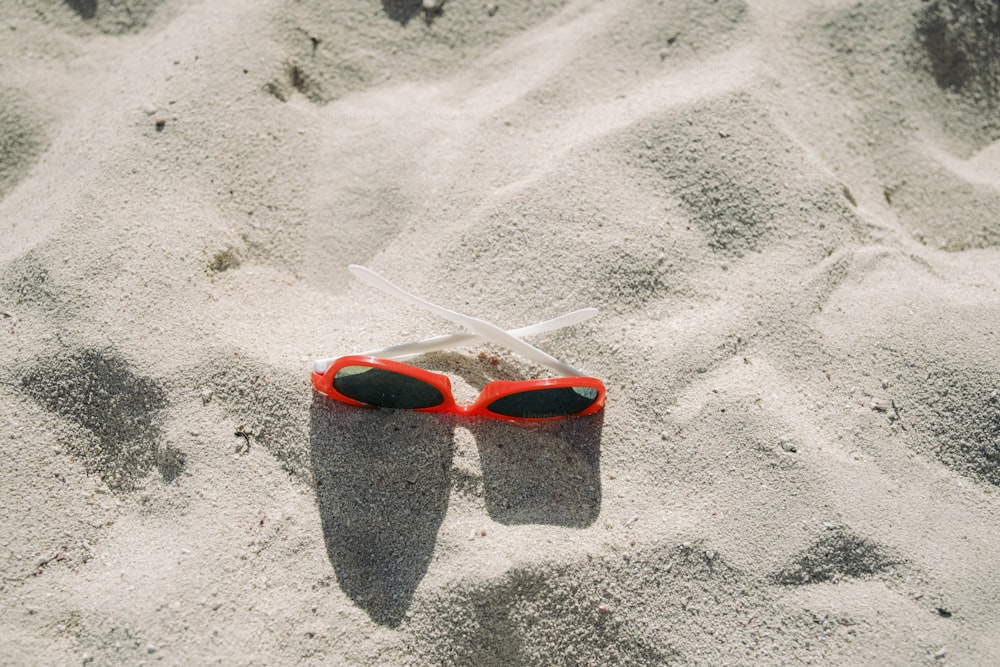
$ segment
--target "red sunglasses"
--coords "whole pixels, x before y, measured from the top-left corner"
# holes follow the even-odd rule
[[[520,337],[556,329],[588,319],[597,313],[596,309],[584,309],[534,325],[508,332],[484,321],[444,309],[406,292],[365,268],[352,265],[350,269],[354,275],[380,289],[468,327],[474,334],[443,336],[366,353],[344,356],[317,361],[311,378],[316,390],[336,400],[355,406],[403,409],[522,421],[536,421],[588,415],[600,411],[605,403],[606,389],[600,379],[588,376],[523,341]],[[514,349],[530,359],[559,373],[563,377],[518,381],[496,380],[487,384],[472,404],[463,407],[455,402],[449,377],[392,359],[409,358],[430,351],[471,343],[484,338]]]
[[[495,380],[487,384],[473,403],[467,406],[457,404],[452,393],[450,380],[447,376],[393,360],[364,355],[351,355],[338,358],[324,373],[313,372],[312,381],[316,390],[334,399],[356,406],[392,408],[517,420],[544,420],[591,414],[600,410],[604,403],[606,390],[602,382],[594,377],[565,377],[518,381]]]

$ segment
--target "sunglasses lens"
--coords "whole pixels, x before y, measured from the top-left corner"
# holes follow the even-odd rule
[[[545,418],[565,416],[579,413],[593,404],[598,399],[598,390],[590,387],[555,387],[527,391],[506,395],[492,402],[487,408],[494,413],[515,418]]]
[[[371,406],[398,409],[416,409],[433,407],[442,403],[445,399],[439,390],[426,382],[404,374],[366,366],[345,366],[336,373],[333,382],[334,389],[344,396]]]

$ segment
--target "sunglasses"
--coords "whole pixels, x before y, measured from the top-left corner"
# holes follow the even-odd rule
[[[350,265],[351,273],[366,283],[401,299],[466,327],[473,333],[448,335],[363,353],[319,360],[314,365],[312,380],[315,389],[331,398],[354,406],[413,410],[522,421],[550,420],[592,414],[602,409],[607,394],[604,384],[523,341],[522,337],[550,331],[581,322],[597,314],[597,309],[583,309],[527,327],[506,331],[485,321],[437,306],[405,291],[364,267]],[[472,405],[459,405],[452,394],[450,380],[447,376],[401,362],[427,352],[480,342],[485,340],[502,345],[559,374],[556,378],[516,381],[496,380],[486,385]]]

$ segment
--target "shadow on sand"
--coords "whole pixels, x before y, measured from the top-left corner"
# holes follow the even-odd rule
[[[452,450],[452,427],[447,421],[431,415],[409,411],[355,409],[315,395],[311,411],[311,459],[326,549],[342,590],[380,624],[395,627],[400,622],[432,556],[438,530],[447,508]]]
[[[344,405],[316,394],[311,407],[311,461],[326,549],[341,589],[378,624],[398,627],[432,558],[437,534],[447,509],[452,481],[453,431],[456,421],[448,417],[402,410],[372,410]],[[483,477],[483,497],[488,515],[504,524],[537,523],[583,528],[594,522],[600,510],[599,452],[603,412],[589,417],[524,427],[493,420],[464,423],[478,440]]]
[[[493,520],[505,524],[544,524],[584,528],[596,521],[601,505],[600,469],[600,446],[604,415],[602,411],[593,415],[562,421],[541,423],[527,428],[496,420],[483,420],[469,426],[477,442],[483,478],[484,499],[488,513]]]
[[[389,18],[403,26],[407,25],[409,21],[421,14],[423,10],[422,0],[382,0],[383,10]]]

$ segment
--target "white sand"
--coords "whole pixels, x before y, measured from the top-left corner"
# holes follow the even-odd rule
[[[234,664],[656,665],[661,664],[997,664],[1000,652],[1000,15],[990,0],[762,0],[448,1],[437,16],[424,16],[420,0],[215,0],[27,0],[4,3],[0,19],[0,273],[0,664]],[[347,407],[312,394],[308,361],[452,331],[454,327],[349,279],[347,263],[362,263],[435,302],[512,328],[592,305],[601,317],[531,342],[605,380],[610,396],[603,415],[534,428]],[[420,364],[450,374],[463,401],[490,379],[546,375],[509,352],[487,345],[426,356]]]

